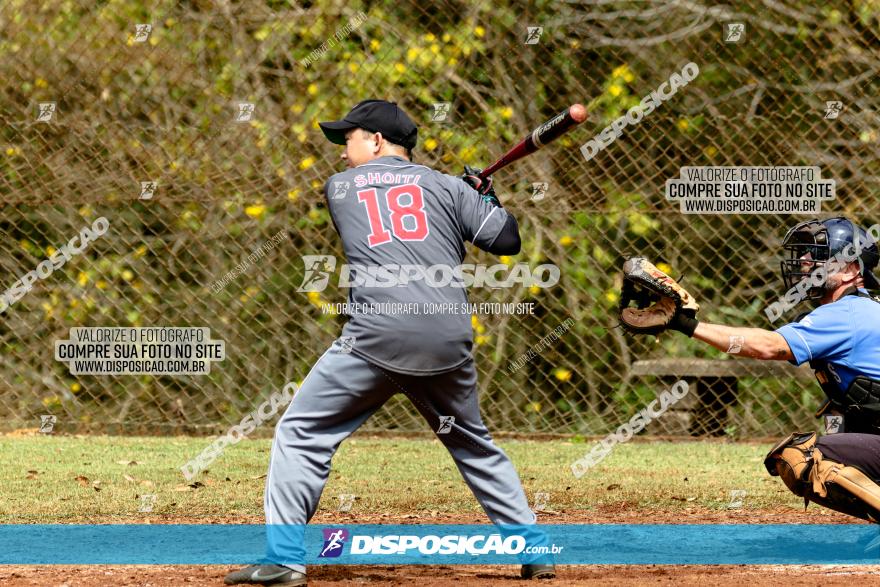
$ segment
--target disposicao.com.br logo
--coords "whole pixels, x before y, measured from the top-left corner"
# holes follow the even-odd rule
[[[349,538],[349,531],[345,529],[337,529],[323,529],[324,543],[321,551],[318,556],[321,558],[331,558],[338,557],[343,553],[345,541]]]
[[[350,555],[386,555],[391,554],[402,555],[418,553],[424,555],[478,555],[559,554],[564,547],[553,545],[527,546],[526,538],[519,535],[512,535],[505,537],[499,534],[487,535],[428,535],[424,536],[410,535],[386,535],[382,536],[352,535],[350,542]],[[324,530],[324,545],[320,557],[336,557],[340,556],[349,537],[347,531],[339,529]]]
[[[561,270],[554,264],[541,264],[531,269],[527,263],[518,263],[511,265],[500,263],[489,266],[481,264],[461,264],[456,266],[437,264],[429,266],[410,264],[393,264],[375,265],[343,264],[339,266],[338,287],[360,287],[387,288],[404,287],[413,282],[422,282],[429,287],[435,288],[454,287],[458,288],[473,287],[508,288],[516,286],[548,288],[558,284]],[[305,269],[302,282],[297,291],[302,292],[320,292],[325,290],[329,284],[331,275],[336,272],[337,260],[333,255],[304,255],[303,260]]]

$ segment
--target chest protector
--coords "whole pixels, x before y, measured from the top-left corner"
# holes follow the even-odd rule
[[[880,381],[861,376],[855,378],[846,390],[842,390],[839,383],[840,379],[828,361],[814,360],[809,362],[810,367],[814,370],[816,378],[829,401],[828,407],[841,412],[846,417],[846,431],[863,433],[880,434]],[[879,303],[879,300],[852,287],[845,295],[857,295]],[[798,321],[807,314],[798,317]]]

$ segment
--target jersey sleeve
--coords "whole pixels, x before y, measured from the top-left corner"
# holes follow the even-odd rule
[[[459,224],[462,228],[462,238],[483,250],[488,250],[500,233],[505,225],[508,214],[504,209],[483,201],[479,193],[459,178],[447,176],[453,195],[455,206],[455,210]]]
[[[814,360],[832,361],[844,358],[848,355],[852,347],[852,333],[856,331],[852,321],[851,301],[848,300],[821,306],[799,321],[780,327],[777,331],[787,342],[798,365]]]

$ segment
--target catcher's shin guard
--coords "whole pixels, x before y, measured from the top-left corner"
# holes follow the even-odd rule
[[[772,448],[763,462],[771,476],[780,476],[787,487],[798,496],[804,497],[806,507],[812,501],[827,508],[880,524],[880,487],[857,468],[825,459],[819,449],[815,447],[817,437],[816,433],[794,433]]]

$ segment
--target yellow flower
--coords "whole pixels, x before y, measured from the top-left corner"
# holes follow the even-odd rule
[[[34,85],[38,88],[44,88],[48,87],[48,84],[46,80],[40,77],[39,77],[35,79]]]
[[[535,295],[539,294],[541,290],[540,286],[535,285],[531,285],[528,290],[530,294]]]
[[[310,156],[302,160],[299,165],[300,169],[305,170],[311,167],[315,162],[315,158]]]
[[[634,76],[631,72],[627,71],[623,76],[623,78],[625,82],[630,83],[634,80]]]
[[[101,290],[103,290],[107,289],[107,282],[103,280],[98,280],[96,283],[96,287]]]
[[[311,303],[318,303],[321,299],[320,292],[311,291],[307,293],[307,297]]]
[[[428,33],[423,36],[424,41],[432,42],[436,40],[436,36],[432,33]]]
[[[628,66],[626,64],[622,64],[614,69],[612,72],[612,76],[615,77],[620,77],[628,70]]]
[[[460,159],[467,163],[471,161],[476,152],[476,148],[472,146],[468,147],[460,148],[459,155]]]
[[[8,156],[12,156],[16,154],[17,152],[17,150],[13,147],[8,147],[5,152]]]
[[[508,107],[503,108],[501,111],[501,117],[506,120],[509,120],[512,116],[513,112],[512,108],[508,106]]]
[[[448,65],[453,66],[457,64],[458,62],[459,61],[455,58],[450,58],[447,63]]]
[[[308,213],[309,218],[312,220],[318,220],[321,216],[320,212],[316,209],[312,208]]]
[[[565,235],[558,240],[559,244],[563,246],[567,246],[571,245],[574,241],[574,240],[571,236],[567,235]]]
[[[689,124],[688,120],[684,119],[680,119],[677,123],[677,127],[682,131],[688,130]]]
[[[290,107],[290,111],[295,114],[299,114],[303,112],[304,108],[305,107],[301,104],[295,104]]]
[[[80,391],[81,390],[81,386],[80,384],[75,382],[76,383],[71,384],[70,386],[70,390],[75,393]]]
[[[310,186],[315,189],[320,188],[322,185],[321,181],[317,180],[313,180],[310,182]]]
[[[307,134],[305,132],[301,132],[299,133],[298,133],[296,138],[300,143],[304,143],[305,142],[307,138]]]
[[[436,44],[432,44],[429,48],[432,53],[436,55],[437,54],[439,54],[440,50],[440,46]]]
[[[297,201],[300,191],[299,189],[292,189],[288,191],[287,196],[290,201],[293,202]]]
[[[434,150],[437,146],[438,144],[436,140],[432,138],[428,138],[424,143],[423,146],[425,150],[429,152]]]
[[[148,42],[151,46],[155,46],[158,44],[159,40],[157,36],[151,36]]]
[[[475,337],[474,341],[476,345],[480,345],[484,344],[488,342],[488,338],[485,336],[479,335]]]
[[[708,157],[713,157],[717,154],[717,150],[718,151],[716,147],[711,145],[707,147],[706,147],[704,151],[704,154]]]
[[[307,87],[307,91],[308,95],[315,96],[318,92],[318,88],[316,84],[312,83]]]
[[[278,168],[276,171],[276,175],[280,178],[281,178],[285,177],[286,173],[286,171],[282,168]]]
[[[381,42],[376,39],[372,39],[370,42],[370,48],[373,52],[378,51],[381,46]]]
[[[351,73],[356,73],[359,69],[360,66],[356,63],[348,63],[348,68]]]
[[[501,263],[507,265],[510,261],[511,260],[509,256],[505,256],[503,255],[499,257],[500,264]]]
[[[416,47],[410,47],[407,51],[406,56],[406,60],[409,62],[416,60],[421,52],[421,49]]]
[[[616,84],[612,84],[609,88],[609,92],[612,96],[617,97],[622,93],[623,89],[620,85]]]
[[[672,268],[669,264],[662,262],[660,262],[656,264],[657,269],[667,274],[671,274],[673,269]]]
[[[406,72],[406,66],[402,63],[399,62],[394,65],[395,71],[396,71],[401,74]]]
[[[444,43],[448,43],[451,39],[451,35],[448,33],[444,33],[441,38]]]
[[[535,412],[540,412],[541,410],[542,404],[539,402],[530,402],[529,407],[529,409]]]
[[[563,368],[556,368],[553,373],[554,376],[557,380],[565,382],[570,380],[572,376],[572,372],[570,370]]]
[[[130,270],[125,269],[122,273],[122,276],[125,281],[131,281],[134,277],[134,273]]]
[[[617,291],[613,290],[608,290],[605,294],[605,299],[611,303],[617,303],[619,300],[619,295]]]
[[[142,245],[136,249],[135,253],[135,257],[138,258],[143,256],[147,253],[148,249],[146,245]]]
[[[483,324],[481,324],[477,315],[472,315],[471,319],[471,323],[472,327],[478,334],[482,334],[485,332],[485,328]]]
[[[266,210],[266,206],[261,204],[255,204],[245,208],[245,214],[253,218],[259,219],[265,214]]]
[[[82,287],[86,286],[89,280],[89,278],[87,274],[86,273],[81,271],[78,275],[77,281],[78,285]]]
[[[51,256],[56,251],[55,247],[54,247],[50,245],[50,246],[47,247],[46,250],[47,255]]]
[[[485,34],[485,28],[479,25],[474,28],[474,33],[477,37],[482,38]]]

